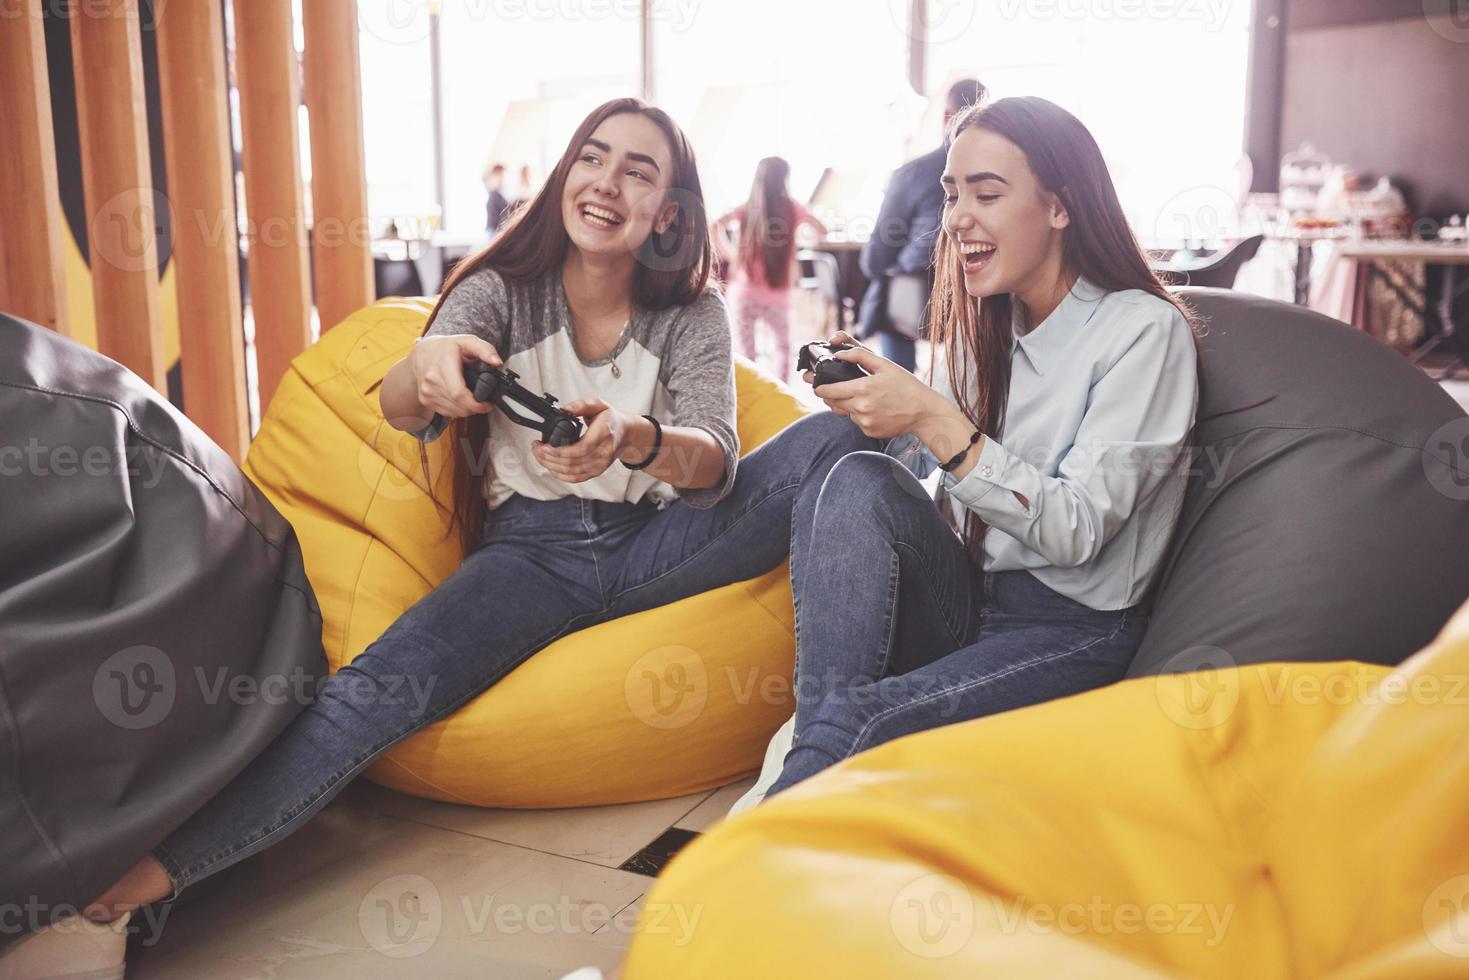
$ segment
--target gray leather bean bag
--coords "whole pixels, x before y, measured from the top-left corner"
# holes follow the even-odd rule
[[[22,911],[7,918],[0,942],[15,938],[15,926],[49,922],[58,909],[90,901],[230,779],[298,713],[325,669],[320,618],[293,531],[222,450],[152,389],[116,363],[35,324],[0,314],[0,906]]]
[[[1269,661],[1333,661],[1341,658],[1396,665],[1430,640],[1469,594],[1469,420],[1451,397],[1393,350],[1342,323],[1297,307],[1226,290],[1186,289],[1181,291],[1209,323],[1200,344],[1202,375],[1195,469],[1170,552],[1156,589],[1153,620],[1130,671],[1132,676]]]

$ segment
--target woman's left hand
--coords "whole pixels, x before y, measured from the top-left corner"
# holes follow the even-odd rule
[[[864,347],[857,346],[850,350],[838,352],[835,358],[857,364],[870,374],[866,378],[815,387],[814,391],[835,414],[848,416],[868,437],[884,439],[912,432],[919,423],[936,410],[935,399],[947,402],[932,388],[906,369]],[[844,332],[832,338],[832,342],[855,343]]]
[[[532,453],[553,476],[565,483],[579,483],[593,479],[607,470],[616,459],[625,439],[627,417],[600,398],[577,399],[562,406],[563,410],[587,420],[587,430],[577,442],[557,448],[538,440],[532,442]]]

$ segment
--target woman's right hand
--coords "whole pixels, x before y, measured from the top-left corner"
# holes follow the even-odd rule
[[[847,332],[839,330],[830,337],[827,342],[831,345],[845,344],[866,349],[866,345]],[[802,373],[803,380],[808,384],[814,383],[814,371],[808,370]]]
[[[451,419],[491,412],[492,404],[477,401],[466,385],[463,373],[465,364],[477,360],[502,368],[503,362],[493,345],[475,335],[463,334],[422,338],[417,341],[408,358],[417,397],[423,408]]]

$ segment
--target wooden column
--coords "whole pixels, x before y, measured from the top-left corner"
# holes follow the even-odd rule
[[[0,310],[65,333],[67,324],[58,187],[41,0],[0,0],[0,92],[6,93],[0,99],[0,233]]]
[[[299,86],[292,28],[291,0],[234,0],[233,7],[247,216],[250,233],[248,259],[261,411],[265,411],[292,358],[308,346],[311,338],[311,302],[297,123]]]
[[[72,8],[70,23],[91,270],[99,350],[132,370],[162,393],[167,391],[160,313],[156,230],[161,219],[151,180],[137,0],[94,0]]]
[[[233,172],[225,77],[223,19],[220,3],[209,1],[159,5],[157,24],[165,149],[171,209],[179,323],[184,406],[190,418],[238,462],[242,460],[249,441],[236,215],[233,200]]]
[[[305,99],[308,108],[312,166],[313,257],[317,307],[323,332],[375,299],[368,219],[358,37],[358,13],[356,0],[313,0],[303,5]]]

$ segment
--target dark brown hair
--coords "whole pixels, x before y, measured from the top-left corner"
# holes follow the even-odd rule
[[[762,280],[772,287],[781,288],[789,286],[791,275],[791,258],[794,245],[795,206],[788,192],[789,163],[780,157],[766,157],[759,162],[750,194],[741,219],[738,261],[756,281]]]
[[[989,130],[1021,148],[1042,189],[1056,196],[1071,218],[1062,232],[1062,272],[1079,275],[1105,291],[1142,290],[1175,306],[1197,333],[1199,322],[1192,310],[1159,281],[1128,224],[1098,144],[1080,120],[1060,106],[1039,97],[1017,97],[965,109],[950,122],[948,143],[971,126]],[[942,343],[949,378],[959,407],[981,432],[1000,437],[1010,382],[1013,294],[1000,294],[976,301],[965,292],[961,255],[949,236],[941,231],[935,254],[935,282],[931,298],[933,351]],[[965,516],[964,535],[969,556],[978,568],[982,566],[985,523],[970,510]],[[934,376],[935,361],[930,361],[930,383]]]
[[[654,122],[667,138],[673,160],[666,199],[679,206],[674,222],[661,234],[650,234],[640,249],[633,279],[632,300],[637,309],[654,311],[692,303],[705,291],[715,259],[708,233],[707,218],[694,152],[683,132],[665,112],[633,97],[610,100],[593,110],[573,133],[561,158],[532,200],[509,217],[500,235],[486,247],[459,262],[445,282],[440,297],[423,328],[426,336],[448,295],[462,280],[485,267],[493,268],[509,283],[535,280],[561,269],[570,240],[562,219],[562,199],[568,174],[589,138],[606,119],[622,113],[636,113]],[[479,414],[455,421],[451,427],[453,466],[453,526],[458,526],[466,554],[480,542],[489,510],[482,491],[489,476],[489,454],[484,452],[489,436],[489,415]]]

